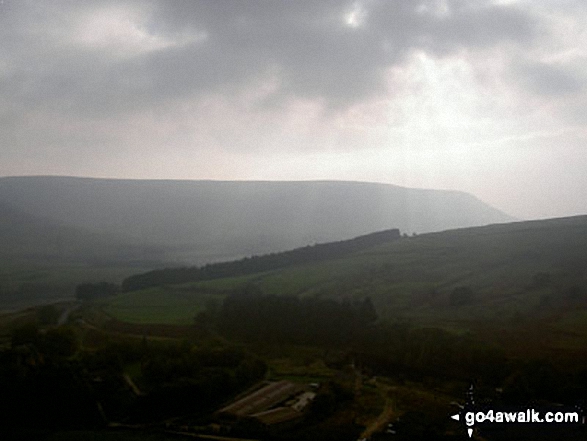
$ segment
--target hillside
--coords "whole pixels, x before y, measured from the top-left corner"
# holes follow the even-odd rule
[[[575,217],[467,228],[403,238],[334,258],[302,264],[297,263],[284,268],[244,275],[237,272],[231,277],[174,285],[169,279],[166,286],[122,294],[111,302],[107,308],[108,313],[122,320],[139,321],[189,322],[210,298],[219,301],[226,295],[243,292],[253,292],[268,295],[338,298],[357,300],[371,298],[382,320],[407,320],[420,325],[466,330],[486,324],[494,331],[500,327],[531,323],[539,328],[531,331],[549,335],[541,341],[546,345],[549,339],[562,339],[569,347],[580,347],[587,339],[587,216]],[[142,319],[143,313],[149,316],[148,320]],[[213,273],[214,265],[208,270]]]
[[[0,203],[0,259],[11,262],[11,264],[32,262],[49,264],[85,264],[124,263],[149,257],[153,259],[159,257],[160,250],[139,245],[126,243],[121,239],[113,236],[63,224],[44,217],[30,214],[6,204]]]
[[[81,282],[106,280],[117,282],[130,274],[162,265],[161,260],[165,257],[161,249],[151,246],[145,246],[129,243],[117,237],[80,228],[60,224],[44,217],[29,214],[6,204],[0,203],[0,310],[18,309],[42,303],[72,298],[75,286]]]
[[[123,291],[133,291],[150,287],[217,279],[258,273],[297,265],[314,263],[343,257],[377,245],[398,240],[400,236],[399,229],[392,229],[357,237],[349,240],[313,245],[282,252],[244,258],[236,261],[208,264],[202,267],[197,266],[159,269],[129,277],[123,281],[122,286]]]
[[[510,217],[483,203],[471,195],[462,192],[412,189],[383,184],[321,181],[303,182],[251,182],[121,180],[60,177],[0,177],[0,203],[7,203],[21,211],[72,227],[123,238],[129,243],[163,245],[178,262],[197,264],[295,248],[313,243],[335,241],[397,227],[403,232],[424,232],[510,221]]]

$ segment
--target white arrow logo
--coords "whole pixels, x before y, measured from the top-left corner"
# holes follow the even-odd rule
[[[452,415],[451,418],[457,421],[459,421],[460,417],[460,415],[458,414],[454,414],[456,415]]]

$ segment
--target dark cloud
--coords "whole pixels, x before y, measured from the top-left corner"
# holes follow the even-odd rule
[[[531,37],[535,23],[532,17],[512,7],[489,6],[469,1],[447,1],[449,12],[445,15],[435,13],[438,1],[410,2],[397,0],[388,1],[343,2],[339,1],[253,2],[173,2],[160,4],[159,12],[167,30],[177,29],[202,28],[209,32],[208,51],[204,54],[198,51],[181,59],[182,69],[194,71],[196,81],[187,83],[193,89],[205,88],[231,81],[244,81],[272,66],[281,68],[283,84],[282,93],[323,99],[336,104],[347,104],[381,91],[383,86],[381,79],[383,70],[401,61],[410,50],[420,48],[445,53],[470,46],[485,47],[507,40],[526,41]],[[364,22],[354,28],[344,24],[344,15],[360,4],[365,13]]]
[[[535,19],[515,8],[461,0],[447,2],[448,12],[438,13],[438,1],[362,1],[363,22],[354,27],[344,24],[345,14],[361,3],[338,1],[308,1],[276,2],[252,1],[177,1],[152,2],[7,2],[4,6],[2,54],[8,65],[8,74],[0,78],[1,93],[11,101],[46,107],[60,111],[96,115],[114,114],[171,100],[244,86],[273,70],[279,74],[280,86],[275,92],[277,100],[293,96],[322,99],[326,105],[338,108],[384,91],[382,74],[386,68],[401,62],[410,50],[420,48],[442,55],[466,47],[489,47],[505,40],[523,42],[532,37]],[[108,48],[98,49],[76,45],[73,25],[84,15],[103,6],[140,8],[146,11],[144,21],[138,25],[153,38],[174,42],[186,35],[202,35],[206,37],[189,43],[174,45],[125,57],[115,57]]]
[[[539,95],[555,97],[578,93],[584,89],[584,82],[574,70],[561,64],[533,62],[534,63],[526,62],[518,66],[515,71],[523,85]]]

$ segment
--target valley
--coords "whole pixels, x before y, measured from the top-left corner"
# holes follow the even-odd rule
[[[464,428],[449,418],[457,403],[464,405],[468,388],[473,384],[478,401],[494,405],[520,405],[533,402],[575,404],[584,398],[587,368],[587,272],[587,216],[466,228],[411,236],[394,232],[380,233],[263,256],[201,266],[151,270],[118,279],[122,290],[100,294],[100,285],[94,285],[95,297],[31,308],[2,316],[3,369],[9,379],[16,362],[24,379],[43,378],[49,373],[74,377],[71,403],[77,410],[65,410],[54,425],[43,423],[34,435],[57,441],[84,432],[99,439],[172,438],[289,440],[294,439],[462,439]],[[303,388],[316,388],[311,402],[301,414],[270,408],[279,424],[268,423],[273,417],[222,419],[215,413],[249,388],[283,380]],[[565,439],[583,439],[585,426],[521,432],[518,426],[496,431],[480,427],[476,439],[505,439],[519,433],[541,440],[564,435]],[[16,382],[3,385],[5,395],[26,393]],[[14,430],[22,429],[18,410],[3,409],[14,413]],[[37,387],[51,388],[48,376]]]

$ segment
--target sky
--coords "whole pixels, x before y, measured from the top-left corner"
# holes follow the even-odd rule
[[[0,0],[0,176],[31,175],[57,175],[144,179],[291,180],[347,180],[389,183],[409,187],[467,191],[512,216],[527,219],[587,214],[587,3],[583,0],[372,0],[342,1],[168,0],[164,1]]]

